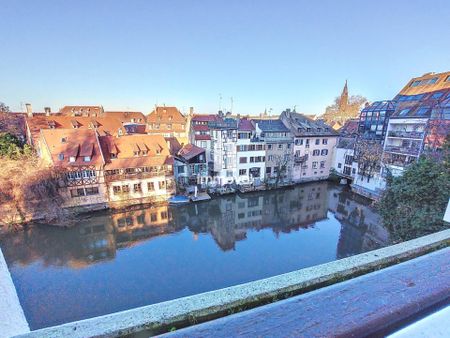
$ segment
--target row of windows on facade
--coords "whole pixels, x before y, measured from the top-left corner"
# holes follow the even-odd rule
[[[309,147],[310,143],[310,139],[305,139],[305,143],[304,144],[304,139],[300,138],[301,139],[297,138],[294,142],[295,145],[301,145],[305,144],[306,147]],[[325,145],[329,144],[328,143],[328,139],[327,138],[323,138],[325,139],[322,139],[322,144]],[[315,138],[315,145],[319,145],[321,141],[320,137],[319,139],[318,137],[316,140]]]
[[[69,156],[68,160],[70,164],[71,163],[75,162],[77,158],[76,156]],[[86,162],[90,162],[91,160],[91,156],[83,156],[83,161]],[[62,153],[61,152],[58,156],[58,158],[61,162],[62,161],[65,159],[65,155]]]
[[[105,175],[107,176],[123,174],[128,174],[133,175],[131,174],[145,173],[149,173],[162,174],[160,175],[166,174],[169,170],[169,173],[172,169],[172,165],[164,165],[162,166],[141,167],[133,168],[117,169],[107,170],[105,171]]]
[[[70,194],[72,198],[86,196],[95,195],[99,194],[99,190],[98,187],[88,187],[84,188],[70,189]]]
[[[238,152],[247,151],[258,151],[265,150],[265,145],[261,144],[257,144],[259,145],[239,145],[237,146],[237,150]]]
[[[130,191],[130,185],[126,184],[122,185],[114,185],[113,188],[113,192],[116,196],[117,195],[121,193],[129,193]],[[158,184],[158,188],[159,190],[163,190],[170,187],[170,182],[163,181],[159,181]],[[136,183],[134,184],[133,185],[133,192],[138,193],[142,192],[142,184],[140,183]],[[147,182],[147,191],[155,191],[155,182]]]
[[[260,176],[260,168],[256,167],[254,168],[250,168],[248,171],[249,175],[250,175],[255,178],[261,177]],[[246,176],[247,174],[247,169],[240,169],[239,172],[239,176]]]
[[[89,170],[72,171],[67,173],[66,176],[69,180],[76,180],[87,179],[91,179],[96,177],[96,172],[95,170],[91,170],[87,169]]]
[[[162,124],[152,123],[154,124],[150,125],[152,128],[153,129],[160,129],[161,125]],[[175,127],[178,126],[182,129],[186,128],[184,124],[175,124]],[[173,125],[171,124],[166,124],[166,128],[168,129],[172,129]]]
[[[240,157],[239,159],[239,163],[243,164],[248,163],[248,159],[249,161],[249,163],[256,163],[265,162],[265,156],[258,156],[254,157],[253,156],[249,157]],[[273,158],[273,155],[269,155],[269,157],[272,156]]]
[[[205,164],[190,164],[189,167],[191,173],[199,173],[206,172],[207,170],[207,165]],[[186,166],[178,166],[177,169],[178,174],[182,174],[186,173]]]

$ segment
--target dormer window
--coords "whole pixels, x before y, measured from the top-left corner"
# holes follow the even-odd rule
[[[169,121],[172,121],[173,117],[171,116],[169,116],[168,120],[169,118]]]
[[[139,156],[139,151],[134,151],[134,156]]]
[[[67,141],[68,140],[64,137],[62,138],[61,139],[61,143],[66,143]]]
[[[85,161],[83,162],[90,162],[91,160],[91,156],[84,156],[83,160]]]
[[[110,153],[110,158],[112,159],[116,159],[117,158],[117,154],[113,153]]]
[[[64,154],[62,153],[61,152],[58,156],[58,158],[60,161],[64,160]]]
[[[311,132],[311,128],[307,128],[307,132]]]
[[[147,156],[148,155],[148,151],[147,150],[143,150],[142,153],[142,155]]]
[[[133,118],[131,118],[131,122],[134,123],[135,121],[135,119]]]
[[[161,154],[161,150],[159,149],[157,149],[156,152],[156,154]]]
[[[69,158],[69,162],[72,163],[76,161],[76,157],[74,156],[70,156]]]

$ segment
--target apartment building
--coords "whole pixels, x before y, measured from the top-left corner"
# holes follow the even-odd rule
[[[98,208],[102,208],[106,207],[107,201],[107,192],[104,183],[103,171],[104,161],[98,136],[96,131],[87,129],[80,130],[66,129],[43,129],[40,131],[39,148],[39,152],[42,159],[57,170],[61,176],[59,192],[64,201],[63,207],[77,207],[90,206]]]
[[[155,106],[154,110],[147,116],[147,133],[151,135],[161,135],[168,139],[172,139],[172,142],[177,142],[181,147],[189,142],[189,130],[188,126],[189,122],[188,117],[184,116],[176,107],[170,106]],[[193,110],[191,107],[191,115]]]
[[[333,153],[339,134],[323,121],[319,120],[313,120],[303,115],[287,109],[281,114],[280,119],[289,129],[293,137],[293,149],[292,174],[291,178],[295,182],[309,181],[327,179],[329,175],[333,160]]]
[[[192,115],[189,137],[189,142],[201,148],[205,149],[206,158],[208,163],[212,168],[214,159],[211,154],[212,143],[211,140],[211,132],[208,125],[209,122],[213,122],[218,120],[218,114],[210,114],[204,115],[200,114]]]
[[[257,138],[264,142],[266,146],[265,157],[266,181],[285,184],[290,183],[292,179],[292,166],[293,138],[291,132],[283,123],[281,119],[255,119],[255,133]]]
[[[266,146],[264,141],[256,135],[256,131],[254,123],[250,120],[246,118],[238,119],[238,129],[236,145],[236,160],[238,179],[238,183],[253,183],[256,185],[261,184],[265,179]]]
[[[427,150],[433,151],[441,147],[445,138],[450,130],[450,84],[448,89],[442,89],[432,92],[412,95],[399,95],[397,98],[398,101],[396,110],[390,119],[384,144],[383,163],[388,170],[395,176],[401,175],[404,169],[411,163],[417,160],[422,153]]]
[[[388,103],[389,117],[384,139],[380,141],[374,140],[383,145],[379,167],[372,176],[357,175],[352,185],[355,191],[371,198],[379,198],[386,185],[386,176],[388,172],[396,176],[401,175],[406,167],[417,160],[424,151],[436,151],[441,148],[444,141],[450,130],[450,72],[443,73],[428,73],[410,80],[406,85],[392,101],[382,101]]]
[[[332,168],[336,171],[337,174],[346,178],[353,179],[357,172],[357,164],[354,160],[354,152],[357,139],[359,135],[358,130],[359,124],[359,120],[348,120],[344,125],[339,131],[339,137],[337,141],[336,146],[333,152]]]
[[[236,159],[238,124],[237,119],[231,118],[231,114],[228,113],[225,115],[220,111],[216,120],[208,122],[211,138],[211,156],[213,159],[213,165],[210,169],[211,176],[215,178],[216,183],[221,186],[233,183],[238,176],[237,163]]]
[[[188,144],[183,146],[174,158],[174,173],[176,181],[181,184],[188,185],[195,185],[203,183],[206,183],[208,175],[208,164],[206,160],[206,150],[193,144]]]
[[[162,135],[133,134],[119,137],[107,136],[103,136],[99,137],[105,161],[104,170],[105,182],[109,201],[112,206],[127,204],[139,204],[165,200],[175,193],[175,185],[173,173],[173,159],[170,155],[169,148],[167,142]]]
[[[389,119],[394,112],[395,108],[395,101],[391,100],[387,100],[385,101],[376,101],[371,104],[367,103],[365,107],[361,111],[359,118],[358,134],[363,138],[366,139],[376,140],[383,143],[385,137]]]

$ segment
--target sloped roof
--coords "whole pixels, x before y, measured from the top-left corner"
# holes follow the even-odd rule
[[[438,111],[444,109],[445,111],[446,102],[450,102],[450,89],[439,90],[425,93],[412,95],[397,95],[395,99],[396,103],[396,107],[395,111],[390,118],[429,118]]]
[[[135,134],[117,137],[111,136],[101,136],[100,141],[106,162],[105,169],[115,169],[131,167],[158,166],[170,163],[170,154],[167,142],[162,135],[158,135]],[[110,156],[112,150],[114,150],[117,158],[112,160]],[[135,155],[135,151],[141,151],[141,153],[137,156]],[[148,154],[144,155],[142,151],[146,149]]]
[[[145,123],[146,121],[145,115],[141,112],[131,111],[106,111],[101,115],[104,117],[112,117],[117,119],[121,121],[122,122]]]
[[[202,148],[192,144],[187,144],[181,148],[177,155],[180,157],[181,157],[186,160],[189,160],[200,154],[205,153],[205,149]]]
[[[358,134],[359,120],[355,119],[350,119],[352,120],[347,120],[344,125],[339,131],[340,135],[345,136],[357,135]]]
[[[302,114],[290,111],[284,111],[280,117],[289,127],[292,133],[296,136],[338,136],[337,132],[329,125],[322,120],[315,120]]]
[[[244,119],[240,119],[239,122],[238,130],[243,131],[251,131],[255,130],[255,126],[252,123],[252,121],[246,118],[242,118]]]
[[[257,123],[258,128],[265,132],[290,132],[289,128],[286,127],[283,122],[279,119],[254,119],[255,123]]]
[[[122,123],[119,119],[110,117],[96,117],[76,116],[54,115],[47,116],[45,115],[38,115],[40,116],[26,117],[26,121],[32,137],[35,142],[39,136],[40,129],[48,129],[52,128],[57,129],[74,129],[74,130],[83,129],[97,129],[100,135],[119,135],[119,128],[124,135],[126,130],[122,127]],[[76,129],[73,127],[76,126]]]
[[[147,117],[147,123],[186,123],[186,117],[182,115],[180,111],[175,107],[157,106]]]
[[[43,129],[41,132],[41,136],[51,155],[52,162],[55,166],[68,167],[84,165],[82,166],[94,165],[99,168],[104,162],[95,131],[86,129],[82,130],[68,129]],[[91,156],[91,161],[87,162],[84,161],[84,156]],[[69,157],[76,157],[75,162],[69,162]],[[60,157],[60,154],[64,155],[64,158]]]
[[[81,114],[80,115],[86,114],[90,116],[92,116],[92,114],[96,114],[99,115],[104,112],[103,111],[103,107],[101,106],[90,106],[77,105],[73,106],[66,106],[62,107],[59,111],[60,114],[67,115]]]
[[[220,118],[215,114],[195,114],[192,119],[192,121],[204,122],[215,121]]]

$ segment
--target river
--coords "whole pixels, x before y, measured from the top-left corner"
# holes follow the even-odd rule
[[[327,262],[389,245],[389,234],[380,224],[380,217],[369,205],[369,201],[350,192],[344,187],[327,182],[316,182],[273,191],[224,196],[204,202],[182,206],[158,206],[119,213],[109,212],[94,213],[82,216],[73,228],[65,229],[36,224],[25,231],[0,237],[0,244],[11,273],[18,295],[31,329],[40,328],[128,309],[247,282]]]

